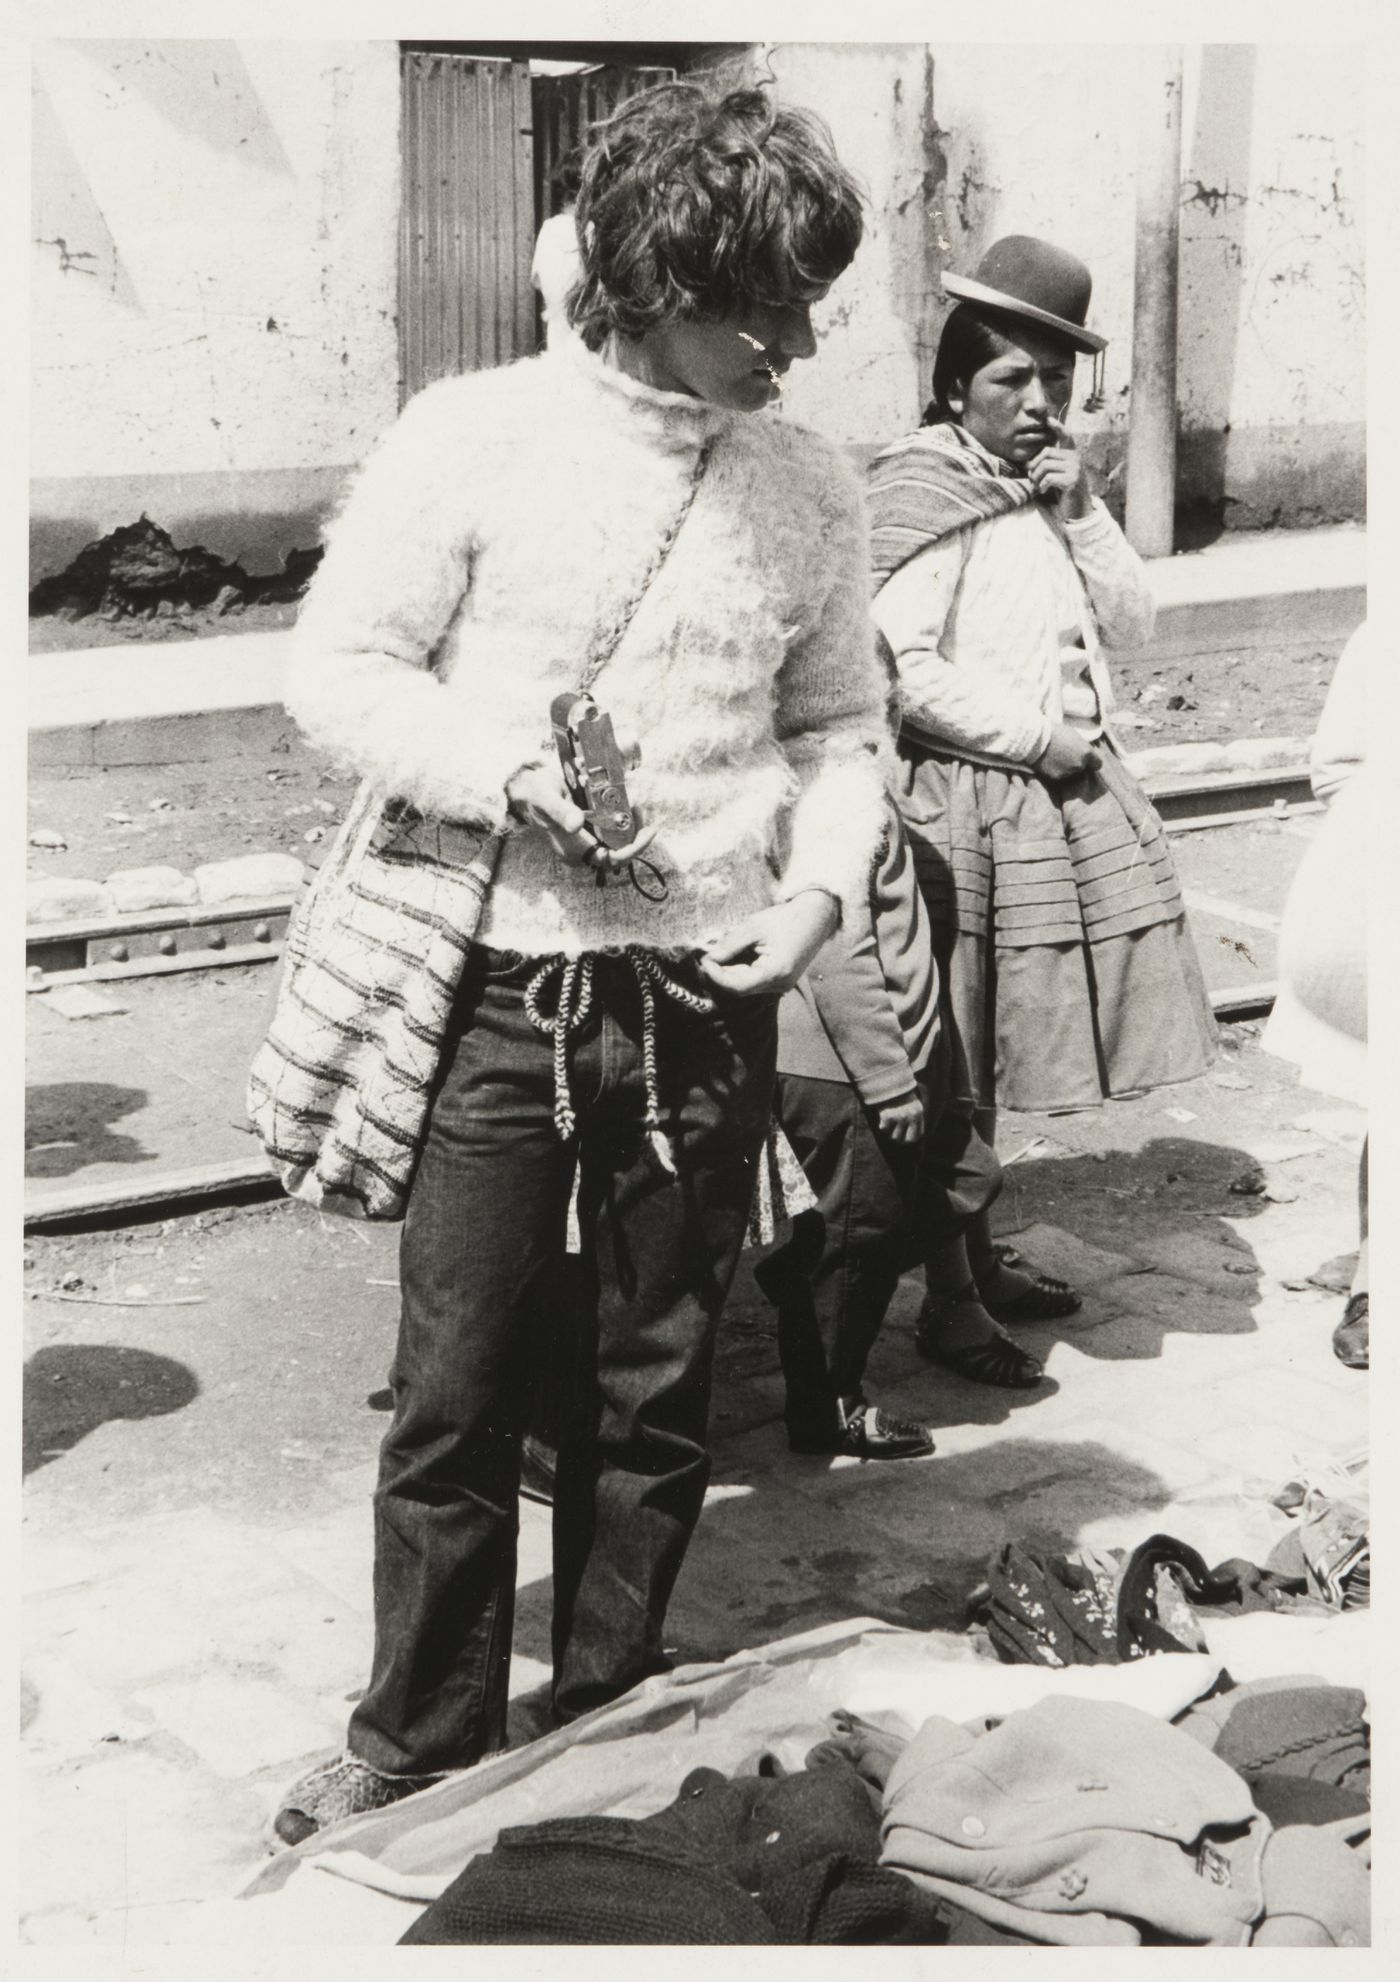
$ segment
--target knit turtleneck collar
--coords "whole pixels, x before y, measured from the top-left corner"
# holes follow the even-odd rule
[[[614,363],[607,352],[592,353],[576,335],[564,335],[550,346],[549,355],[569,366],[573,375],[596,394],[601,404],[614,406],[622,417],[675,446],[697,446],[721,432],[744,415],[685,393],[662,390],[637,379]]]

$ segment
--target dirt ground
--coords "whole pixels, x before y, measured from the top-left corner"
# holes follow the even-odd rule
[[[254,851],[290,851],[317,866],[353,790],[354,779],[300,746],[282,755],[228,759],[216,765],[37,770],[28,783],[28,833],[59,833],[64,847],[27,847],[29,876],[103,879],[116,870],[159,864],[181,869]],[[1334,662],[1321,650],[1298,657],[1256,652],[1120,669],[1116,684],[1121,732],[1131,750],[1175,743],[1218,742],[1255,735],[1309,737],[1316,723]],[[140,625],[146,638],[195,632],[192,616],[162,621],[105,623],[107,645],[136,636],[121,629]],[[233,625],[270,624],[267,614],[290,615],[291,608],[251,608]],[[84,629],[83,640],[95,635],[99,621],[66,622]],[[203,631],[229,632],[230,620],[217,617]]]
[[[164,864],[187,872],[198,864],[259,852],[292,852],[314,867],[320,862],[355,786],[352,774],[336,771],[310,752],[297,748],[283,755],[227,759],[219,764],[40,770],[30,777],[28,794],[28,832],[58,832],[66,843],[63,848],[27,847],[29,879],[80,877],[102,880],[118,870]]]

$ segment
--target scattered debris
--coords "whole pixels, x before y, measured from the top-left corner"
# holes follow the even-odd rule
[[[1195,1113],[1187,1109],[1179,1107],[1169,1107],[1160,1112],[1166,1117],[1183,1125],[1199,1119]]]
[[[68,841],[62,833],[54,830],[41,828],[30,835],[29,844],[38,849],[61,851],[67,849]]]
[[[103,1295],[72,1292],[60,1290],[53,1292],[52,1298],[74,1303],[115,1307],[147,1308],[207,1304],[207,1297],[202,1295],[186,1295],[157,1298],[136,1298],[131,1295]]]
[[[1239,1196],[1260,1196],[1265,1193],[1267,1181],[1264,1170],[1257,1166],[1252,1166],[1234,1179],[1228,1186],[1229,1194]]]
[[[1239,1074],[1228,1069],[1211,1073],[1210,1078],[1213,1085],[1221,1088],[1244,1091],[1252,1090],[1252,1083]]]

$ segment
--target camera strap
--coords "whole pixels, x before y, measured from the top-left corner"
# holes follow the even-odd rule
[[[689,514],[709,462],[713,441],[711,436],[700,447],[678,510],[656,546],[641,579],[611,617],[596,629],[587,651],[578,688],[580,695],[589,693],[606,663],[617,650],[648,591],[664,565]]]

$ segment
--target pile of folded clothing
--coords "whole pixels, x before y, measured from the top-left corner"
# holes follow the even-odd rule
[[[693,1769],[671,1805],[645,1818],[577,1817],[509,1827],[465,1868],[402,1938],[405,1943],[1360,1946],[1369,1944],[1369,1745],[1364,1696],[1356,1689],[1286,1678],[1233,1685],[1226,1677],[1172,1721],[1121,1701],[1054,1692],[1019,1710],[970,1722],[930,1716],[912,1736],[845,1711],[791,1774],[769,1754],[751,1775]]]

